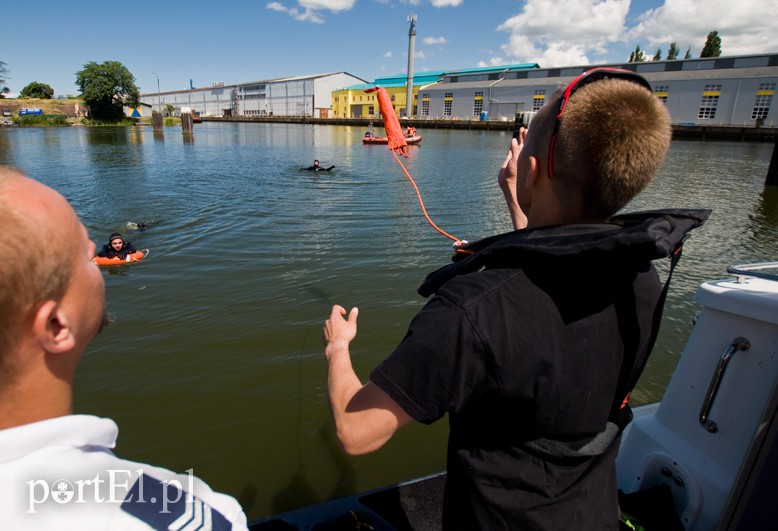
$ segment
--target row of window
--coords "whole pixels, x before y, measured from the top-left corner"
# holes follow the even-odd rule
[[[752,111],[751,119],[763,119],[767,117],[771,106],[777,83],[760,83]],[[714,119],[721,91],[721,84],[705,85],[698,113],[698,119]],[[480,116],[484,109],[483,105],[484,92],[476,91],[473,98],[473,116]],[[534,90],[532,110],[537,111],[544,105],[546,94],[545,89]],[[665,85],[654,86],[654,93],[659,100],[666,104],[669,94],[669,86]],[[443,116],[451,116],[453,103],[453,93],[445,92],[443,101],[444,103]],[[429,116],[430,112],[429,107],[430,93],[423,93],[421,115]]]

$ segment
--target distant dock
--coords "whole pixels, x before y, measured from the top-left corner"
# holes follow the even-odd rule
[[[775,142],[778,138],[778,127],[728,126],[685,124],[673,124],[673,137],[677,139],[751,141]],[[214,117],[202,116],[203,122],[238,122],[261,123],[283,123],[325,125],[342,125],[362,127],[366,128],[371,121],[375,127],[382,127],[382,121],[378,119],[354,118],[320,118],[296,116],[254,116]],[[402,119],[401,123],[409,123],[421,131],[425,129],[443,129],[489,131],[511,131],[513,121],[491,120],[431,119],[413,118],[409,120]]]

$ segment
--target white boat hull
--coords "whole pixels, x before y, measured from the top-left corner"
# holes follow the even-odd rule
[[[778,359],[778,282],[757,278],[743,278],[704,283],[697,292],[697,302],[703,306],[661,403],[635,409],[635,418],[624,433],[617,463],[619,488],[628,494],[662,484],[669,486],[678,515],[687,531],[737,528],[744,517],[754,518],[754,511],[775,515],[774,502],[760,508],[753,504],[763,493],[754,488],[755,483],[768,478],[762,462],[776,455],[775,447]]]

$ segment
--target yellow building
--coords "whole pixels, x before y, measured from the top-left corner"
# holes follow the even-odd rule
[[[376,86],[386,89],[391,98],[395,112],[398,117],[406,116],[407,82],[407,75],[399,75],[389,77],[377,78],[373,83],[352,85],[332,92],[332,109],[334,118],[377,118],[381,115],[376,93],[366,93],[365,90]],[[413,115],[418,116],[418,93],[420,88],[436,83],[440,77],[446,71],[437,71],[433,72],[425,72],[414,75],[412,92],[413,96]]]

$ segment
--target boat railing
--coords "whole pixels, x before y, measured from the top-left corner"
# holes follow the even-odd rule
[[[759,263],[735,265],[728,267],[727,272],[735,275],[738,283],[742,282],[747,278],[759,278],[772,281],[778,281],[778,262],[762,262],[764,263]],[[772,273],[763,271],[771,269],[776,271]]]

